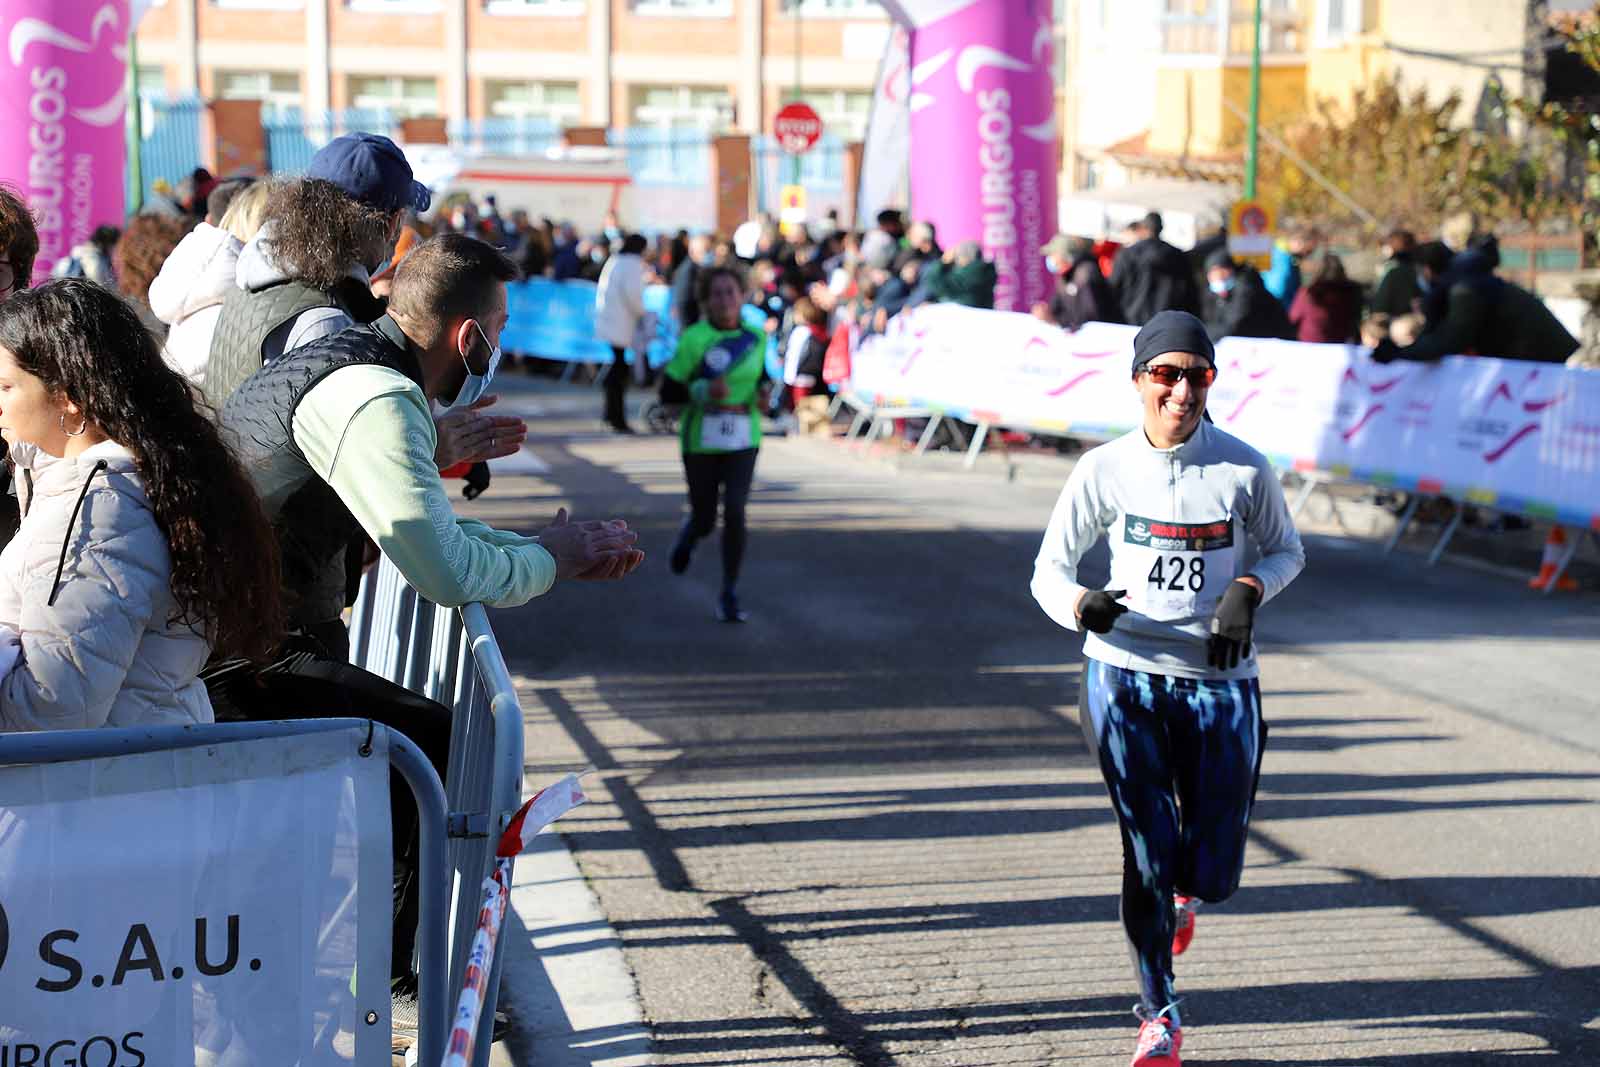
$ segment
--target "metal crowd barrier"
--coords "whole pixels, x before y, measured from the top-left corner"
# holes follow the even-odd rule
[[[69,762],[205,747],[214,748],[242,742],[360,729],[387,732],[390,764],[408,784],[416,800],[419,818],[419,870],[418,1001],[420,1009],[418,1043],[419,1062],[433,1064],[443,1062],[452,994],[445,971],[448,950],[444,917],[449,901],[444,877],[446,808],[445,792],[432,765],[414,743],[396,731],[367,720],[352,718],[71,730],[0,734],[0,765],[20,765]],[[369,962],[386,976],[389,965],[387,957]],[[387,884],[382,897],[390,897]]]
[[[524,762],[523,715],[512,681],[482,605],[470,604],[457,609],[441,607],[420,596],[386,557],[364,577],[350,620],[351,663],[451,708],[452,732],[445,788],[448,808],[447,862],[451,878],[448,927],[450,996],[461,989],[478,913],[482,883],[493,871],[498,835],[521,804]],[[475,1049],[475,1066],[488,1061],[504,952],[496,954]]]

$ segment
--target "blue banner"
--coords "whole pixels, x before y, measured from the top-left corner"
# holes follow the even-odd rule
[[[505,351],[557,361],[609,364],[612,358],[611,347],[595,335],[595,283],[581,280],[557,281],[545,278],[533,278],[508,286],[508,321],[500,339]],[[643,289],[643,307],[657,316],[656,334],[646,354],[651,368],[658,368],[671,360],[677,345],[677,323],[671,312],[671,288],[665,285],[652,285]],[[781,380],[782,366],[774,341],[769,339],[766,361],[770,378]],[[762,310],[747,304],[741,309],[745,323],[762,329],[766,316]],[[632,362],[635,353],[628,351],[628,362]]]

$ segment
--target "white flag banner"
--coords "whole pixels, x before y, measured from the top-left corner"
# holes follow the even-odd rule
[[[891,208],[906,209],[909,205],[910,105],[911,82],[910,31],[897,25],[891,31],[885,54],[881,61],[865,134],[855,224],[858,229],[870,229],[880,211]]]
[[[390,1062],[389,961],[391,906],[389,771],[385,734],[379,730],[367,758],[358,753],[369,732],[365,728],[64,763],[0,767],[0,1064],[123,1067],[386,1065]]]
[[[1216,423],[1288,469],[1329,472],[1355,481],[1446,495],[1513,513],[1600,529],[1600,371],[1481,357],[1450,357],[1436,364],[1375,364],[1360,347],[1228,337],[1217,346],[1218,375],[1206,407]],[[883,406],[921,405],[965,420],[1035,432],[1110,437],[1140,426],[1142,414],[1131,380],[1132,344],[1136,328],[1091,322],[1072,335],[1030,315],[927,304],[892,319],[886,336],[869,338],[852,358],[851,389]]]

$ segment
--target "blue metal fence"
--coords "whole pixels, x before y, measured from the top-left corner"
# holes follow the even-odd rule
[[[446,125],[450,143],[468,151],[492,155],[542,155],[550,149],[562,145],[563,130],[546,119],[493,117],[479,120],[452,120]]]
[[[646,127],[632,127],[608,130],[607,143],[625,149],[630,173],[635,183],[646,186],[704,186],[710,179],[710,133],[696,129],[668,130]]]
[[[201,162],[200,120],[205,104],[198,97],[170,97],[163,94],[146,94],[141,96],[141,165],[145,199],[149,199],[156,181],[161,181],[174,190],[180,181],[188,177]]]
[[[831,201],[837,199],[843,188],[846,151],[846,143],[835,134],[825,134],[812,149],[798,158],[784,151],[771,136],[759,135],[751,138],[752,170],[760,209],[776,214],[782,187],[791,184],[802,184],[814,198]]]
[[[395,136],[399,125],[399,117],[387,111],[367,109],[348,109],[309,114],[297,109],[263,110],[262,125],[266,133],[269,165],[273,173],[296,174],[304,171],[317,150],[333,138],[345,133],[363,131]]]

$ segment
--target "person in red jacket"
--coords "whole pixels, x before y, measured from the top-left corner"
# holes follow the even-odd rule
[[[1290,308],[1289,317],[1299,341],[1309,343],[1354,343],[1358,339],[1364,294],[1361,286],[1348,278],[1340,259],[1331,253],[1324,253],[1320,258],[1314,281],[1297,292]]]

